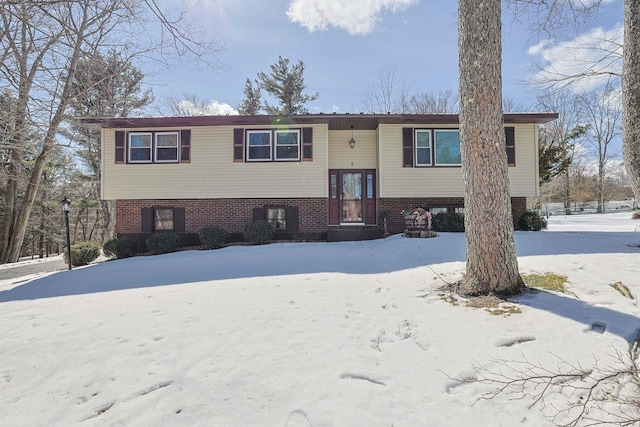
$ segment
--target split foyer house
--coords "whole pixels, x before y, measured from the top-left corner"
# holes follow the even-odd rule
[[[116,201],[116,234],[141,239],[153,232],[170,230],[180,234],[183,244],[197,244],[197,232],[203,226],[221,226],[230,233],[242,233],[245,223],[265,219],[276,226],[276,238],[350,240],[381,237],[385,229],[390,233],[402,232],[405,224],[400,212],[404,209],[423,207],[434,213],[444,210],[462,211],[464,207],[458,116],[454,114],[306,114],[287,116],[216,116],[83,119],[85,123],[101,126],[102,162],[101,198]],[[526,198],[538,195],[538,125],[557,118],[557,113],[504,114],[505,138],[505,156],[508,161],[512,207],[515,222],[526,209]]]

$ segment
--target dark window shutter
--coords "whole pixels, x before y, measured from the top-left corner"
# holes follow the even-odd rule
[[[115,131],[115,163],[118,164],[124,163],[125,139],[125,131]]]
[[[286,221],[287,227],[286,231],[291,232],[299,232],[299,218],[298,211],[299,211],[298,207],[286,207]]]
[[[515,127],[505,127],[505,133],[506,149],[508,164],[510,166],[515,166],[516,159],[515,158]]]
[[[141,208],[141,233],[152,233],[153,231],[154,218],[153,217],[153,208]]]
[[[313,152],[312,148],[313,138],[313,128],[308,127],[302,129],[302,151],[303,155],[302,156],[303,161],[311,161],[313,158]]]
[[[413,146],[413,128],[403,128],[402,133],[403,165],[403,167],[413,167],[414,165],[413,155],[414,151]]]
[[[234,137],[233,146],[233,162],[244,162],[244,129],[240,128],[235,128],[233,132]]]
[[[265,208],[257,207],[258,208],[253,208],[252,212],[253,218],[254,223],[255,221],[266,220],[266,210]]]
[[[177,232],[184,232],[185,230],[185,208],[181,207],[176,207],[178,208],[174,208],[174,231]]]
[[[181,130],[180,135],[181,154],[180,159],[180,163],[190,163],[190,146],[191,130],[185,129],[186,130]]]

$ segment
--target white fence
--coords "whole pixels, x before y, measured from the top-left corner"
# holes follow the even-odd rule
[[[546,216],[562,215],[581,214],[586,214],[607,213],[633,211],[639,209],[638,202],[633,199],[621,201],[610,201],[601,205],[596,202],[581,202],[571,203],[570,208],[566,209],[565,208],[563,203],[553,203],[543,204],[542,209],[538,210],[540,214]]]

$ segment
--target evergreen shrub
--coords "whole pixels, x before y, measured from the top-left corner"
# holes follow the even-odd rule
[[[204,226],[199,231],[199,239],[202,246],[207,249],[214,249],[222,247],[226,241],[228,234],[223,228],[216,226]]]
[[[103,250],[104,254],[109,257],[119,259],[130,257],[136,253],[137,245],[135,241],[129,238],[124,237],[113,239],[108,241],[104,243]]]
[[[248,241],[255,244],[263,244],[267,243],[272,240],[275,234],[275,230],[272,224],[264,220],[260,220],[255,222],[247,223],[244,228],[244,238]]]
[[[151,252],[155,254],[162,254],[167,253],[174,252],[178,249],[179,245],[179,239],[176,233],[170,232],[157,232],[152,234],[146,239],[146,243],[147,249]]]
[[[94,243],[90,242],[81,242],[71,246],[71,264],[74,266],[81,266],[86,265],[95,260],[100,254],[100,246]],[[67,251],[65,250],[64,258],[67,263],[69,259]]]
[[[523,213],[519,219],[519,223],[518,223],[520,230],[531,231],[539,231],[547,228],[547,221],[542,217],[535,211],[528,211]]]
[[[434,231],[441,232],[465,232],[464,219],[464,214],[455,212],[440,212],[433,216],[432,221],[432,227]]]

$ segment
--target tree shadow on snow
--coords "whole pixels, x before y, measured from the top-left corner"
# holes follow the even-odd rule
[[[322,243],[279,243],[260,246],[234,246],[208,251],[187,251],[163,255],[139,257],[111,261],[69,271],[64,271],[23,283],[16,281],[14,288],[0,292],[0,302],[25,300],[170,285],[185,284],[194,282],[283,275],[327,273],[358,274],[381,274],[449,262],[465,262],[465,239],[463,233],[439,233],[438,237],[429,239],[407,238],[395,235],[385,239],[356,242]],[[585,253],[640,253],[640,249],[632,245],[640,243],[640,233],[583,233],[517,232],[515,237],[518,256],[566,254]]]
[[[617,311],[604,307],[591,305],[583,301],[568,296],[564,296],[541,290],[536,290],[531,293],[515,298],[519,304],[545,311],[584,324],[584,333],[602,333],[607,332],[620,337],[631,343],[636,339],[640,330],[640,318],[629,314]]]

